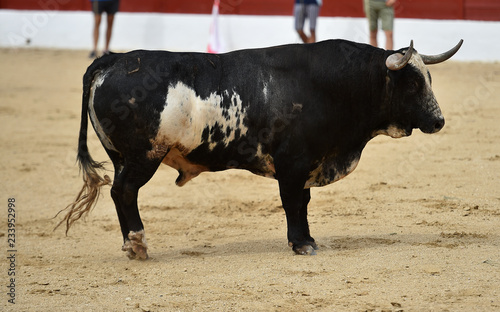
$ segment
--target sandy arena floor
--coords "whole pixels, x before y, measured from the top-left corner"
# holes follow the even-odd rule
[[[121,250],[122,241],[115,210],[107,186],[97,206],[85,221],[80,220],[65,237],[64,229],[52,230],[59,219],[53,219],[56,213],[74,199],[82,184],[75,161],[81,106],[81,78],[90,62],[86,51],[22,50],[0,49],[0,130],[1,242],[0,279],[1,283],[0,310],[25,311],[500,311],[500,64],[448,62],[430,67],[435,92],[447,122],[439,134],[425,135],[416,129],[411,137],[397,140],[379,136],[367,145],[358,168],[344,180],[326,187],[313,189],[309,217],[312,234],[320,246],[318,256],[296,256],[287,245],[285,216],[280,203],[277,182],[241,171],[202,174],[182,188],[173,185],[178,172],[164,165],[141,191],[139,199],[148,240],[150,261],[129,261]],[[7,227],[8,198],[16,198],[15,306],[8,303],[10,258]],[[89,130],[91,152],[96,160],[108,159],[93,131]]]

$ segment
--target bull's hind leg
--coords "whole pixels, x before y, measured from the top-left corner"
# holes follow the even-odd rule
[[[122,234],[124,238],[128,237],[129,232],[128,227],[125,216],[122,211],[121,206],[123,205],[119,202],[121,201],[118,190],[119,186],[118,186],[120,179],[120,175],[123,169],[124,165],[124,161],[120,154],[110,150],[106,149],[107,152],[114,165],[114,172],[115,172],[113,185],[110,193],[115,205],[119,221]]]
[[[131,161],[124,160],[123,166],[115,164],[115,179],[111,191],[112,197],[115,203],[123,237],[124,237],[123,251],[127,252],[127,256],[131,259],[146,259],[148,258],[144,227],[140,217],[137,201],[138,193],[139,189],[151,179],[161,162],[161,161],[146,159],[135,159]]]

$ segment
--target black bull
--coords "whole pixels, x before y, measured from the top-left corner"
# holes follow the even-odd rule
[[[83,173],[84,186],[60,223],[66,223],[67,231],[72,224],[95,205],[101,186],[111,184],[111,179],[98,173],[104,167],[89,156],[87,144],[88,116],[116,171],[110,192],[116,208],[124,240],[123,249],[130,258],[144,259],[148,257],[144,229],[137,206],[138,191],[154,174],[162,162],[179,171],[176,184],[181,186],[201,172],[238,168],[278,180],[280,194],[287,219],[289,244],[297,254],[314,254],[317,246],[310,234],[307,218],[307,207],[310,200],[310,187],[327,185],[344,177],[356,167],[364,147],[375,135],[384,134],[396,138],[410,135],[415,127],[428,134],[438,132],[444,125],[444,120],[431,88],[431,77],[425,65],[442,62],[457,52],[462,42],[446,53],[435,56],[420,55],[411,47],[396,51],[388,51],[361,44],[340,40],[330,40],[314,44],[281,46],[261,49],[243,50],[217,55],[198,53],[175,53],[160,51],[135,51],[123,54],[112,54],[95,60],[84,75],[81,126],[77,157]]]

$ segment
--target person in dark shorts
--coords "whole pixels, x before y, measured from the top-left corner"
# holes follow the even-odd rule
[[[294,11],[295,24],[295,28],[300,37],[304,43],[314,43],[316,40],[316,21],[319,14],[320,8],[322,1],[320,0],[295,0]],[[306,35],[303,29],[306,16],[309,20],[310,36]]]
[[[109,54],[109,45],[111,38],[114,19],[115,14],[119,11],[119,0],[91,0],[92,8],[94,15],[94,19],[93,44],[93,49],[89,56],[91,58],[97,58],[97,47],[99,39],[99,30],[103,12],[105,12],[107,17],[107,25],[105,42],[105,46],[103,54]]]

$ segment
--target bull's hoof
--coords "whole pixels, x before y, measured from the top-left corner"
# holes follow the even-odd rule
[[[315,250],[312,246],[308,245],[306,245],[296,248],[294,248],[295,253],[299,255],[317,255],[316,251]]]
[[[127,257],[131,260],[145,260],[149,258],[147,253],[147,249],[143,247],[136,247],[135,249],[128,245],[131,245],[129,244],[124,244],[122,248],[122,250],[126,252]]]
[[[121,249],[126,252],[128,258],[132,260],[144,260],[148,259],[147,248],[147,244],[146,242],[144,230],[136,232],[131,231],[128,235],[128,239],[126,239]]]
[[[318,250],[317,244],[314,242],[308,242],[307,244],[298,246],[291,244],[293,243],[288,243],[294,248],[292,248],[296,254],[301,255],[317,255],[316,250]]]

